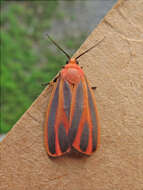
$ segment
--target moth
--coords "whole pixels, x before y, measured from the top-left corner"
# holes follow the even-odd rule
[[[68,59],[67,64],[63,67],[58,76],[54,79],[53,83],[53,87],[47,109],[46,114],[44,126],[44,142],[48,155],[52,157],[58,157],[63,155],[68,152],[73,148],[82,153],[86,155],[91,155],[98,148],[100,140],[100,126],[95,97],[92,89],[82,69],[79,65],[78,59],[80,57],[99,44],[101,41],[84,52],[75,58],[71,58],[68,53],[63,50],[47,33],[48,38],[66,55]]]

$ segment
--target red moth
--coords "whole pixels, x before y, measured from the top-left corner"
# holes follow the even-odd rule
[[[73,148],[82,153],[86,155],[91,155],[98,148],[100,139],[100,127],[95,98],[93,92],[85,75],[83,71],[79,65],[77,59],[81,56],[86,53],[97,45],[97,44],[92,47],[81,54],[75,58],[71,58],[48,34],[48,37],[60,50],[64,52],[68,58],[67,64],[64,67],[60,72],[58,76],[54,79],[53,84],[53,88],[47,109],[45,121],[44,126],[44,138],[45,146],[49,156],[53,157],[57,157],[62,155],[68,152]]]

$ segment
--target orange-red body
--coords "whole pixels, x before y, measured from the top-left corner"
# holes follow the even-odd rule
[[[61,77],[65,80],[66,80],[72,84],[75,84],[79,82],[84,75],[84,74],[81,68],[76,64],[76,60],[74,59],[69,60],[69,63],[66,65],[65,66],[62,70],[61,73]]]
[[[96,105],[94,95],[90,86],[86,78],[82,69],[77,65],[77,61],[74,59],[70,59],[67,65],[62,69],[56,82],[54,83],[54,87],[50,98],[49,103],[47,110],[45,122],[45,143],[46,149],[49,155],[55,157],[63,155],[65,153],[70,151],[72,147],[84,154],[89,155],[96,150],[99,144],[100,127]]]

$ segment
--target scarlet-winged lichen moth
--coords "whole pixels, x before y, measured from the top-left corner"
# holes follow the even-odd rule
[[[49,156],[53,157],[57,157],[62,155],[68,152],[73,148],[82,153],[86,155],[90,155],[96,150],[99,145],[100,137],[100,127],[95,98],[93,92],[85,75],[83,71],[79,65],[77,59],[99,44],[101,41],[84,52],[75,58],[71,58],[47,33],[48,38],[68,57],[68,62],[60,72],[58,76],[55,79],[53,83],[53,90],[52,90],[49,102],[47,109],[44,127],[44,138],[45,146]]]

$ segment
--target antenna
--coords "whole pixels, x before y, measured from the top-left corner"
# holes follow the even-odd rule
[[[97,44],[100,44],[105,38],[105,37],[96,44],[85,51],[79,55],[75,58],[76,60],[80,57],[85,54],[92,49],[97,46],[99,45]]]
[[[70,59],[70,55],[61,48],[49,35],[47,32],[46,34],[45,34],[54,45],[59,49],[66,55],[68,59]]]

